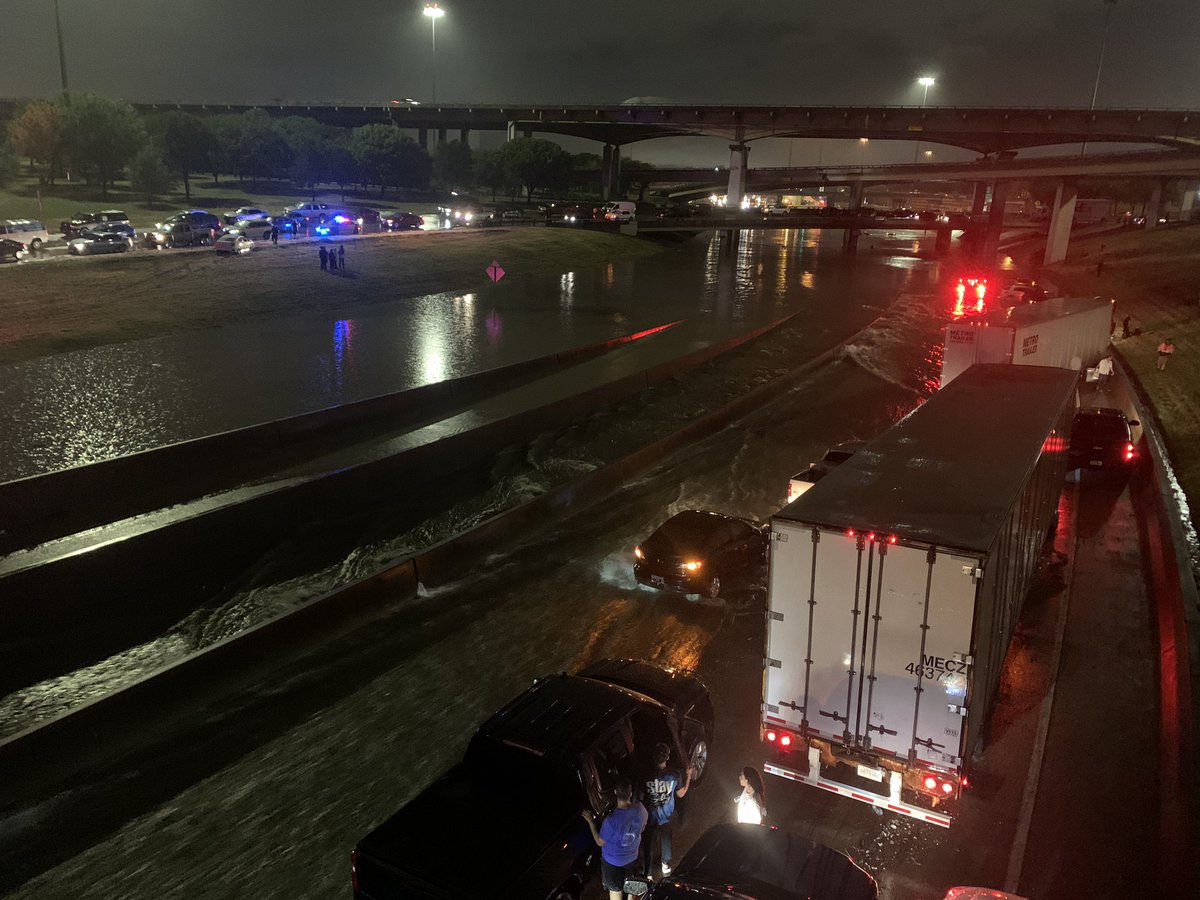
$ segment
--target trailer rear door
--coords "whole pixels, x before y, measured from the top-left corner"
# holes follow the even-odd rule
[[[879,538],[776,520],[775,529],[788,537],[772,551],[766,692],[767,713],[773,718],[859,750],[949,766],[959,765],[970,672],[970,644],[975,603],[975,587],[981,564],[977,558]]]

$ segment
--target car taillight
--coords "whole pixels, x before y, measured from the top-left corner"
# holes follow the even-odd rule
[[[1127,443],[1125,447],[1125,461],[1133,461],[1135,454],[1135,449],[1133,443]]]
[[[355,850],[351,852],[351,871],[352,889],[357,895],[359,888],[357,874],[357,851]]]

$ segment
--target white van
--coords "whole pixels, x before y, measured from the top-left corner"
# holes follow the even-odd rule
[[[617,201],[606,204],[603,208],[603,216],[605,220],[623,223],[632,222],[636,215],[636,204],[632,201]]]
[[[25,244],[32,250],[40,250],[49,239],[48,233],[43,223],[39,221],[22,219],[18,220],[0,220],[0,239],[12,240]]]

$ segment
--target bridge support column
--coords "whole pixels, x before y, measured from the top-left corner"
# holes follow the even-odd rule
[[[748,161],[749,147],[743,143],[730,144],[731,155],[729,170],[729,176],[726,197],[726,207],[736,209],[740,207],[745,195]]]
[[[522,132],[522,137],[526,139],[531,139],[533,135],[533,131],[530,129],[524,129]]]
[[[505,140],[508,142],[517,138],[517,123],[510,120],[507,124],[506,136]]]
[[[418,144],[424,149],[428,149],[428,137],[429,133],[427,128],[420,128],[418,131]]]
[[[603,154],[601,177],[603,201],[608,202],[620,194],[620,145],[605,144]]]
[[[988,185],[986,182],[975,182],[973,186],[972,204],[970,213],[972,218],[983,215],[987,199]]]
[[[1051,211],[1051,216],[1043,265],[1050,265],[1062,261],[1066,258],[1077,198],[1077,187],[1073,181],[1059,181]]]
[[[990,267],[994,262],[1003,225],[1008,186],[1008,181],[996,180],[992,185],[990,206],[988,216],[987,226],[981,251],[982,262]]]
[[[1200,193],[1200,181],[1190,180],[1185,183],[1181,201],[1181,219],[1184,221],[1191,221],[1196,215],[1196,202],[1198,193]]]
[[[437,128],[437,143],[439,144],[447,142],[448,130],[445,128]]]
[[[948,225],[939,225],[936,230],[935,255],[942,256],[948,253],[951,249],[952,231]]]
[[[1156,229],[1159,224],[1158,220],[1163,214],[1163,199],[1165,183],[1161,179],[1153,185],[1150,199],[1146,202],[1145,213],[1145,226],[1146,230]]]
[[[851,193],[848,208],[848,215],[856,216],[861,214],[864,190],[863,182],[856,182],[851,185]],[[847,255],[856,255],[861,231],[858,227],[847,227],[843,234],[843,248]]]
[[[470,129],[468,128],[461,128],[459,132],[459,141],[465,145],[469,145]]]

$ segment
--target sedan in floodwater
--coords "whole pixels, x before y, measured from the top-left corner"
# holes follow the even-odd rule
[[[126,252],[132,248],[132,241],[127,235],[113,232],[98,234],[85,234],[68,242],[68,252],[73,255],[88,255]]]
[[[234,232],[221,235],[214,244],[215,252],[221,255],[236,255],[248,253],[252,250],[254,241],[242,234]]]
[[[669,519],[635,549],[634,575],[638,583],[652,588],[684,594],[695,594],[713,599],[738,597],[742,599],[765,590],[765,585],[769,528],[748,520],[705,511],[684,511]]]

